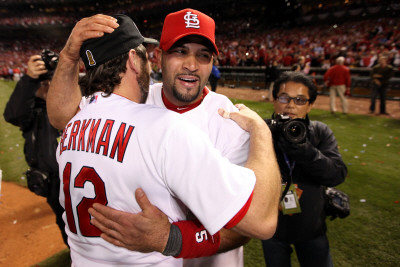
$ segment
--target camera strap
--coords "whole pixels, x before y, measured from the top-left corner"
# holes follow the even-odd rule
[[[302,212],[301,211],[301,210],[299,202],[299,198],[297,194],[297,187],[294,183],[293,185],[292,176],[293,170],[295,166],[295,162],[293,160],[292,164],[289,159],[285,153],[283,151],[284,158],[289,170],[289,174],[290,178],[286,183],[287,184],[282,184],[282,194],[280,204],[280,209],[284,215],[290,215],[298,213]]]
[[[295,166],[295,161],[294,161],[291,163],[285,152],[282,151],[282,153],[284,157],[287,167],[288,165],[290,179],[288,180],[284,189],[282,193],[281,200],[281,202],[286,195],[288,191],[290,186],[292,183],[292,176],[293,170]]]

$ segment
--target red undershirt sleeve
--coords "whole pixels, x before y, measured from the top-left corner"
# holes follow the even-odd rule
[[[250,206],[253,196],[253,192],[252,192],[248,200],[238,213],[226,224],[224,228],[229,229],[230,229],[237,225],[243,218],[246,214]]]

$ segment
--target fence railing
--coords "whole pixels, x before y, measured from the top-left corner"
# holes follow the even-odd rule
[[[221,78],[218,85],[232,88],[241,87],[256,89],[266,89],[265,76],[264,72],[266,68],[260,67],[220,67],[221,74]],[[370,68],[358,68],[356,69],[351,69],[351,95],[358,97],[370,97],[371,89],[371,80],[369,76]],[[400,100],[400,72],[395,70],[395,76],[390,79],[387,94],[387,99],[394,100]],[[329,90],[325,86],[323,80],[323,75],[326,71],[326,69],[318,68],[311,68],[309,76],[315,80],[319,94],[329,94]],[[282,68],[281,71],[289,70],[289,68]]]

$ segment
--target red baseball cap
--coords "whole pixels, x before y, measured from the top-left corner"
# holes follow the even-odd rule
[[[165,18],[161,35],[160,44],[160,48],[165,51],[168,51],[175,42],[186,36],[192,35],[196,35],[201,36],[207,39],[210,43],[215,53],[218,55],[219,51],[215,43],[215,23],[213,19],[203,13],[193,9],[185,9],[180,11],[168,14]]]

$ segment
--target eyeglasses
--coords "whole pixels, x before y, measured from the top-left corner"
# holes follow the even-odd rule
[[[278,96],[278,98],[277,98],[279,102],[285,104],[289,104],[291,100],[297,105],[304,105],[310,100],[304,97],[291,97],[287,95],[280,95],[282,96]]]

